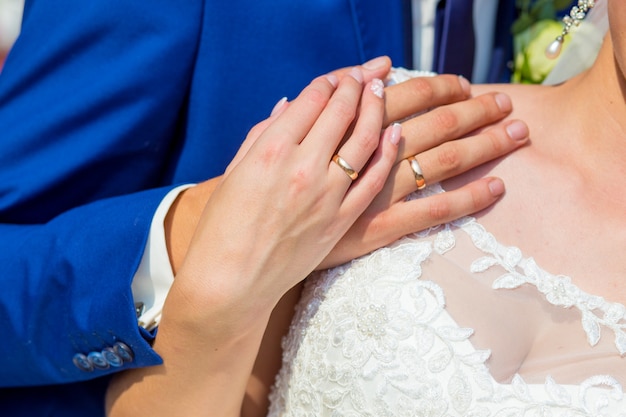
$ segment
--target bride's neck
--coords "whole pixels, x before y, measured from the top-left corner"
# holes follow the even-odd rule
[[[599,142],[614,141],[617,146],[626,152],[626,88],[624,74],[616,62],[610,37],[608,35],[595,63],[589,70],[567,82],[562,87],[564,109],[569,114],[577,115],[580,120],[580,127],[593,135],[584,135],[583,140],[592,143],[597,147]]]
[[[558,135],[562,141],[559,145],[566,146],[573,152],[572,156],[596,169],[609,168],[626,165],[626,94],[624,74],[616,63],[611,42],[608,36],[595,63],[589,70],[556,88],[553,105],[558,105],[561,120],[555,124],[560,129],[566,129],[567,135]]]

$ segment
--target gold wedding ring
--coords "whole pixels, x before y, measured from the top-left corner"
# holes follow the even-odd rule
[[[426,183],[421,169],[414,155],[405,159],[409,162],[410,167],[413,172],[418,191],[426,187]]]
[[[335,154],[332,159],[332,161],[336,163],[346,174],[352,181],[356,180],[358,176],[358,172],[351,167],[346,161],[337,154]]]

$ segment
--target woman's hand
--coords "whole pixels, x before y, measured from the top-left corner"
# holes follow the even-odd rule
[[[206,204],[216,187],[222,180],[221,176],[206,181],[182,193],[171,207],[165,220],[165,230],[167,246],[171,265],[175,275],[180,267],[186,255],[192,237],[196,229],[200,216]],[[271,116],[253,127],[231,163],[227,169],[226,174],[237,164],[260,135],[278,115],[284,111],[291,103],[284,98],[277,103]],[[381,79],[386,77],[391,67],[391,60],[384,55],[357,67],[362,73],[364,83],[368,83],[377,78]],[[329,76],[340,80],[351,73],[354,67],[346,67],[331,72]],[[445,97],[448,104],[452,100],[461,100],[466,98],[469,93],[469,84],[467,92],[455,97],[449,95]],[[394,106],[400,111],[409,111],[413,107],[411,103],[405,102]],[[444,97],[433,96],[431,105],[437,105]],[[385,127],[389,124],[384,122]]]
[[[229,302],[249,301],[248,294],[252,289],[264,303],[277,301],[290,288],[314,269],[335,245],[382,188],[397,155],[398,131],[390,129],[381,137],[384,106],[380,79],[364,87],[361,70],[354,69],[351,76],[343,77],[335,91],[336,77],[320,77],[272,120],[241,158],[237,159],[227,170],[222,181],[210,198],[177,281],[195,273],[197,266],[206,264],[212,258],[219,259],[218,265],[211,265],[212,275],[228,277],[220,285],[220,294],[228,294]],[[332,158],[337,154],[357,172],[368,166],[355,182]],[[194,272],[185,269],[187,262],[194,265]]]
[[[361,70],[355,69],[340,80],[334,75],[317,78],[289,105],[280,108],[261,130],[252,132],[245,150],[229,168],[221,181],[215,188],[202,214],[183,263],[166,300],[154,348],[163,358],[164,366],[137,370],[121,376],[112,383],[109,392],[109,409],[112,413],[139,410],[146,415],[175,415],[181,403],[185,405],[185,415],[201,415],[209,411],[216,415],[238,415],[246,386],[270,313],[283,295],[313,270],[328,254],[382,188],[397,157],[399,137],[397,129],[389,129],[381,136],[384,112],[382,81],[378,80],[365,84]],[[337,153],[357,173],[367,166],[356,181],[351,170],[332,160]]]

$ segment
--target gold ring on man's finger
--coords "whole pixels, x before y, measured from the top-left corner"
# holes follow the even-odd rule
[[[346,174],[352,181],[356,180],[358,176],[358,172],[352,168],[350,164],[349,164],[342,158],[337,154],[335,154],[332,159],[332,161],[336,163]]]
[[[406,158],[412,171],[413,171],[414,176],[418,191],[426,187],[426,183],[420,166],[414,155],[410,157]]]

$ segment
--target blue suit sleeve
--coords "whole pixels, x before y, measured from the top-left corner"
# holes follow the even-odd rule
[[[22,32],[8,57],[0,77],[0,289],[0,326],[3,336],[0,346],[0,386],[26,386],[72,382],[98,377],[117,370],[161,363],[149,346],[151,336],[137,327],[130,284],[143,250],[153,214],[161,199],[172,186],[169,179],[177,161],[173,149],[180,147],[183,115],[195,59],[202,14],[202,2],[96,0],[87,2],[27,0]],[[72,362],[76,355],[102,352],[121,341],[132,350],[133,359],[107,368],[83,371]]]
[[[97,377],[116,370],[160,363],[160,358],[149,348],[149,335],[141,333],[138,329],[130,286],[133,275],[141,256],[154,209],[164,191],[156,190],[129,196],[106,199],[65,212],[47,223],[39,225],[0,225],[0,247],[0,321],[3,331],[3,342],[0,346],[0,359],[3,370],[0,386],[17,386],[59,383]],[[113,346],[120,341],[132,350],[133,360],[118,366],[86,372],[72,362],[77,353],[87,355]]]

